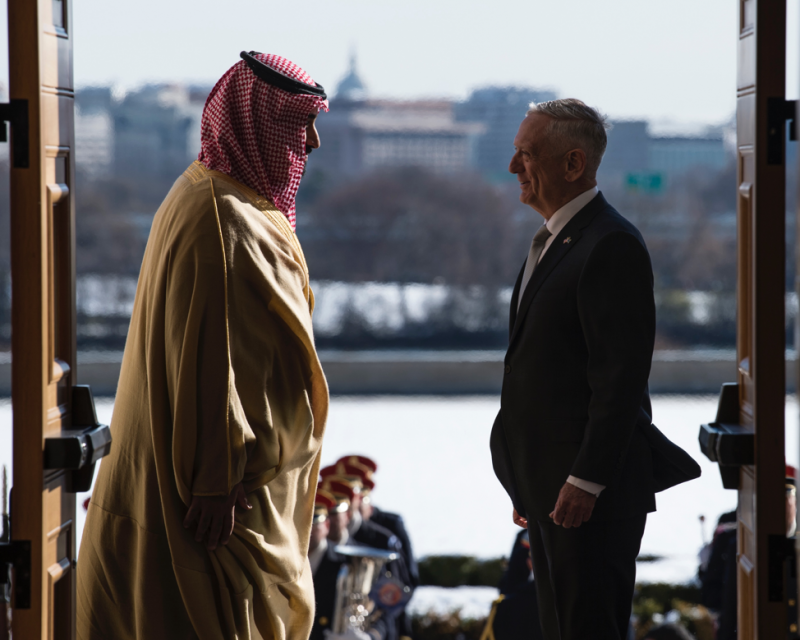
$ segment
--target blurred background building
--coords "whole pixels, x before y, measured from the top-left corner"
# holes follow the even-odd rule
[[[318,127],[324,143],[309,161],[309,169],[339,179],[351,179],[381,168],[415,166],[443,173],[473,171],[492,183],[515,179],[507,170],[517,129],[530,103],[556,99],[556,92],[528,87],[483,87],[475,89],[466,100],[389,100],[372,97],[352,55],[348,71],[332,94],[330,112],[319,118]],[[155,178],[178,175],[199,153],[200,117],[210,86],[174,84],[147,85],[119,96],[109,87],[85,87],[77,92],[77,165],[88,177]],[[601,168],[601,181],[621,183],[633,188],[655,191],[689,171],[721,171],[732,158],[724,143],[724,127],[713,127],[692,137],[654,135],[647,121],[615,121],[609,135],[609,146]]]

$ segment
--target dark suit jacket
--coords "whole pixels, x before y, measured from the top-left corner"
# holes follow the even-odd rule
[[[569,475],[606,486],[595,506],[592,521],[626,518],[655,510],[654,492],[699,475],[699,468],[687,454],[667,440],[651,423],[651,406],[647,386],[655,335],[655,311],[652,267],[641,233],[599,195],[577,213],[557,235],[537,266],[516,310],[522,271],[512,294],[509,347],[506,355],[500,412],[492,429],[491,446],[495,471],[519,513],[546,522]]]

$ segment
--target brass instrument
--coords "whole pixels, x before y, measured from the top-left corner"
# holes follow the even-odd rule
[[[375,601],[375,588],[396,589],[397,579],[392,577],[390,572],[383,571],[386,564],[397,559],[399,554],[369,547],[347,545],[335,547],[334,551],[346,557],[348,562],[342,565],[337,579],[334,615],[332,630],[334,634],[343,634],[351,629],[367,632],[380,611],[375,610],[381,605]],[[399,586],[403,597],[408,591],[408,587]]]

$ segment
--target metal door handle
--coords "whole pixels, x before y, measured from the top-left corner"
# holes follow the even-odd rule
[[[0,142],[7,142],[7,137],[5,125],[6,121],[10,123],[12,135],[12,163],[14,168],[29,168],[30,161],[29,146],[29,130],[28,101],[24,99],[13,99],[8,103],[0,103]]]
[[[72,494],[90,489],[96,462],[109,453],[112,440],[109,427],[98,422],[91,390],[88,385],[75,385],[72,390],[72,421],[73,429],[63,431],[59,434],[45,438],[44,459],[44,468],[54,470],[68,470],[66,491]]]

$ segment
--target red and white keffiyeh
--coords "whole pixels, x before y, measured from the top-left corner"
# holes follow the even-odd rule
[[[257,77],[244,61],[240,61],[227,71],[214,87],[206,101],[201,124],[201,149],[198,159],[206,168],[224,173],[253,189],[260,195],[270,200],[288,219],[293,229],[295,228],[295,199],[307,158],[306,145],[306,126],[309,115],[328,110],[328,101],[318,96],[291,93],[271,85]],[[256,54],[254,57],[284,75],[313,86],[315,82],[305,71],[290,61],[273,54]]]

